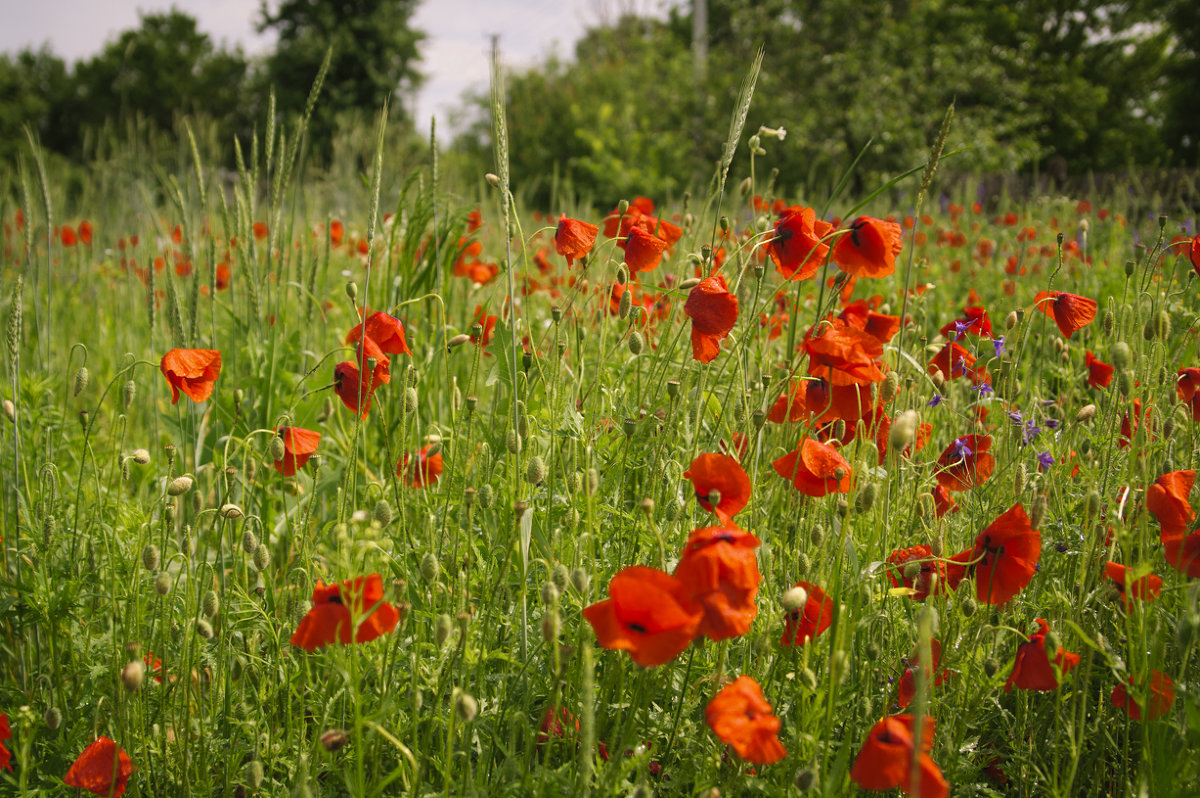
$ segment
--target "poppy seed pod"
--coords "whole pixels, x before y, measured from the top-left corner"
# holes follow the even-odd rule
[[[345,284],[345,291],[346,295],[352,302],[356,301],[358,292],[357,285],[354,281],[350,281]]]
[[[252,564],[257,571],[262,572],[270,566],[271,556],[269,548],[264,544],[260,543],[254,551],[252,558]]]
[[[153,544],[147,544],[142,551],[142,563],[146,570],[151,571],[156,571],[160,562],[160,553],[158,547]]]
[[[89,382],[89,373],[86,366],[81,366],[77,371],[74,377],[74,396],[78,396],[86,389]]]

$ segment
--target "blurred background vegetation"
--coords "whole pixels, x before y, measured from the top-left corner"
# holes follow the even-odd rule
[[[626,15],[590,29],[568,59],[552,58],[506,79],[513,182],[533,204],[547,206],[559,191],[604,205],[634,193],[666,197],[704,186],[720,153],[738,86],[761,45],[766,58],[746,128],[785,127],[787,140],[772,147],[770,166],[779,170],[776,185],[785,191],[831,185],[861,153],[854,175],[859,188],[920,164],[951,99],[958,107],[947,169],[970,174],[1036,172],[1049,184],[1074,176],[1139,167],[1195,169],[1200,161],[1200,5],[1192,0],[1013,0],[695,0],[672,7],[662,19]],[[422,34],[409,25],[418,0],[286,0],[274,11],[260,10],[258,25],[279,35],[274,51],[253,59],[215,45],[190,16],[178,11],[144,14],[139,28],[123,32],[93,58],[70,65],[47,49],[0,56],[0,163],[12,164],[26,146],[23,128],[29,125],[47,150],[82,167],[131,138],[145,142],[152,161],[179,134],[180,120],[187,116],[211,159],[233,168],[235,136],[247,151],[265,123],[272,94],[282,117],[299,116],[326,49],[333,46],[333,61],[305,142],[308,163],[360,172],[374,144],[372,122],[386,98],[391,98],[391,139],[402,165],[427,156],[429,120],[410,120],[404,99],[419,86]],[[464,98],[453,135],[439,134],[449,164],[475,175],[492,169],[487,94]]]

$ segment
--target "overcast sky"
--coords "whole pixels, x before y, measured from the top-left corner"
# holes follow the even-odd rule
[[[587,27],[615,18],[624,10],[661,14],[663,8],[679,0],[422,0],[412,24],[427,34],[420,69],[428,78],[417,100],[417,127],[427,126],[430,115],[437,113],[440,125],[465,89],[486,87],[489,73],[488,51],[491,34],[499,34],[504,63],[510,68],[527,67],[551,52],[569,55],[573,44]],[[9,53],[46,43],[55,54],[70,61],[91,57],[122,31],[139,25],[139,11],[164,11],[173,6],[198,19],[198,28],[218,43],[230,47],[240,45],[248,55],[260,54],[271,47],[272,37],[254,32],[260,2],[251,0],[0,0],[0,51]]]

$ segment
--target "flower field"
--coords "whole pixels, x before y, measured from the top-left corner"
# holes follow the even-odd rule
[[[0,793],[18,795],[856,795],[1193,795],[1200,791],[1200,533],[1192,503],[1200,395],[1195,211],[1149,198],[950,196],[939,187],[942,135],[926,163],[867,196],[786,194],[766,175],[783,130],[742,131],[736,112],[729,150],[708,190],[674,198],[630,197],[597,209],[574,201],[535,211],[509,186],[501,121],[496,175],[456,182],[433,162],[404,171],[378,153],[361,181],[338,185],[299,167],[298,132],[272,123],[226,174],[183,141],[175,172],[98,162],[89,180],[68,182],[31,147],[0,195],[4,416],[1,422]]]

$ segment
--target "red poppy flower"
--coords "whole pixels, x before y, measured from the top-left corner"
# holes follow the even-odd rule
[[[985,308],[978,306],[966,306],[964,310],[964,318],[952,321],[943,326],[940,331],[941,335],[950,341],[955,341],[968,334],[980,337],[992,338],[992,326]]]
[[[393,631],[399,622],[399,613],[395,607],[383,600],[382,578],[377,572],[325,586],[319,578],[312,595],[313,606],[301,621],[290,640],[291,644],[312,652],[321,647],[337,642],[344,644],[368,642]]]
[[[923,600],[932,593],[936,595],[946,595],[949,590],[957,589],[957,579],[952,583],[948,583],[947,563],[933,556],[931,547],[926,545],[918,545],[911,547],[892,551],[886,561],[896,567],[888,570],[887,574],[893,586],[898,588],[902,585],[913,590],[909,597],[915,600]],[[909,563],[919,563],[919,570],[915,579],[906,575]]]
[[[706,510],[715,514],[724,523],[728,523],[732,517],[742,510],[748,502],[751,491],[750,479],[738,461],[732,456],[712,453],[698,455],[682,476],[692,481],[697,502]],[[715,508],[708,499],[713,491],[719,492],[720,498]]]
[[[259,221],[252,224],[252,232],[255,238],[259,240],[267,239],[269,232],[268,225],[264,222]]]
[[[991,445],[991,436],[973,434],[969,434],[956,440],[944,450],[938,460],[939,471],[934,475],[939,485],[950,491],[963,491],[971,489],[988,480],[993,472],[995,464],[994,457],[988,453]]]
[[[583,610],[583,615],[592,626],[599,644],[605,648],[629,651],[634,662],[645,667],[657,666],[675,659],[692,641],[703,617],[703,609],[686,595],[687,591],[683,583],[666,573],[643,566],[630,566],[617,573],[609,583],[609,598],[591,605]]]
[[[444,465],[441,453],[437,451],[430,455],[429,451],[434,444],[428,444],[421,449],[415,462],[410,467],[410,456],[406,453],[397,467],[397,476],[405,480],[411,487],[422,488],[432,485],[439,481],[442,474]]]
[[[642,213],[633,222],[633,226],[638,227],[648,233],[665,241],[669,250],[681,239],[683,231],[680,227],[649,213]]]
[[[563,213],[559,219],[555,235],[555,248],[557,253],[567,259],[568,267],[572,266],[575,259],[584,257],[589,253],[594,244],[600,227],[579,220],[567,218]]]
[[[715,641],[743,635],[748,631],[757,613],[755,601],[761,579],[755,552],[761,542],[754,535],[736,528],[709,527],[694,530],[690,535],[674,574],[675,579],[684,585],[687,595],[701,605],[705,613],[696,635],[705,635]]]
[[[948,342],[929,362],[927,370],[931,375],[936,371],[940,371],[945,379],[949,380],[966,376],[973,382],[977,384],[987,380],[989,375],[985,366],[975,367],[977,358],[956,342]]]
[[[68,225],[64,225],[60,228],[59,233],[61,242],[64,247],[74,247],[77,243],[77,237],[74,229]]]
[[[831,385],[825,378],[796,380],[792,382],[790,390],[779,398],[768,412],[767,419],[775,423],[793,422],[812,417],[820,425],[839,419],[845,420],[849,431],[857,421],[872,414],[871,391],[864,385],[852,384],[843,386]]]
[[[1068,338],[1076,331],[1089,324],[1094,320],[1097,309],[1097,301],[1078,295],[1055,291],[1041,291],[1035,297],[1035,307],[1053,318],[1064,336]]]
[[[1177,377],[1176,389],[1177,397],[1189,407],[1193,421],[1200,421],[1200,368],[1190,367],[1179,370]]]
[[[691,340],[694,359],[704,363],[710,362],[719,354],[721,342],[728,334],[738,319],[738,298],[730,293],[723,275],[714,275],[700,281],[689,293],[684,310],[692,322]]]
[[[69,786],[86,790],[96,795],[108,798],[118,798],[124,794],[129,779],[134,769],[129,757],[112,739],[101,736],[80,754],[68,771],[63,782]]]
[[[1119,684],[1112,690],[1111,701],[1114,706],[1125,709],[1132,720],[1146,719],[1152,721],[1160,718],[1169,713],[1175,701],[1174,682],[1170,677],[1157,670],[1152,670],[1147,687],[1142,688],[1140,692],[1144,693],[1148,690],[1149,703],[1146,713],[1142,709],[1143,703],[1129,696],[1125,684]],[[1139,681],[1131,674],[1128,678],[1128,683],[1137,689]]]
[[[537,736],[537,745],[539,749],[553,738],[566,738],[568,729],[573,726],[574,734],[578,734],[580,730],[579,720],[568,711],[566,707],[560,707],[556,713],[554,706],[550,706],[545,711],[539,725],[539,732]]]
[[[809,375],[827,378],[834,386],[861,385],[883,381],[886,376],[880,368],[883,345],[879,339],[838,319],[832,319],[821,323],[822,331],[818,337],[806,337],[803,346],[809,358]]]
[[[482,325],[482,340],[472,331],[470,340],[474,343],[478,343],[485,348],[489,345],[493,336],[493,332],[497,321],[497,317],[493,315],[488,315],[482,306],[477,305],[475,312],[474,323]]]
[[[812,497],[822,497],[832,492],[845,493],[851,489],[851,469],[849,464],[833,447],[810,438],[805,438],[796,450],[774,461],[773,466],[778,474],[791,482],[798,491]]]
[[[850,771],[851,779],[862,788],[877,791],[896,789],[919,798],[947,798],[950,786],[928,752],[932,749],[936,720],[927,716],[922,723],[919,745],[914,735],[915,721],[912,715],[904,714],[885,717],[871,729]],[[918,769],[915,780],[912,771],[914,760]]]
[[[1085,363],[1088,369],[1087,383],[1095,389],[1102,389],[1107,387],[1111,384],[1114,373],[1114,366],[1103,362],[1096,358],[1091,351],[1086,351],[1085,359]]]
[[[357,367],[364,376],[365,381],[368,367],[370,370],[370,388],[372,392],[381,385],[390,383],[390,358],[379,346],[375,340],[369,337],[360,337],[356,342],[356,351],[358,352]]]
[[[1197,236],[1192,239],[1189,249],[1189,259],[1195,271],[1200,275],[1200,236]]]
[[[846,233],[839,238],[832,251],[833,259],[842,270],[857,277],[883,277],[893,274],[895,270],[895,257],[900,253],[902,246],[902,231],[899,224],[861,215],[850,224]]]
[[[899,681],[896,705],[901,709],[908,707],[916,695],[917,679],[920,669],[919,654],[915,653],[908,659],[910,663]],[[941,653],[941,643],[936,639],[930,639],[930,669],[934,675],[931,682],[932,686],[941,686],[949,675],[948,669],[938,670]]]
[[[1031,523],[1021,504],[1017,503],[999,517],[977,536],[973,550],[952,557],[953,562],[975,562],[967,567],[975,574],[977,601],[992,604],[1004,604],[1027,586],[1036,570],[1041,551],[1041,532],[1031,529]]]
[[[177,403],[181,391],[196,402],[206,401],[212,394],[214,381],[218,378],[221,367],[221,353],[217,350],[175,348],[166,353],[161,360],[160,369],[169,382],[172,392],[172,404]]]
[[[791,610],[785,615],[785,627],[781,642],[783,646],[803,645],[826,631],[831,624],[834,605],[832,598],[828,597],[821,587],[806,581],[796,582],[795,587],[804,589],[806,596],[805,605]]]
[[[821,241],[833,231],[833,226],[827,222],[816,219],[815,212],[811,207],[792,206],[782,210],[774,228],[774,235],[767,245],[767,249],[779,273],[789,280],[802,280],[812,278],[824,262],[829,252],[829,245]]]
[[[942,485],[938,485],[933,488],[932,493],[936,517],[940,518],[951,512],[958,512],[960,508],[957,505],[949,489]]]
[[[1010,692],[1015,685],[1017,688],[1041,691],[1052,691],[1059,686],[1058,675],[1052,666],[1046,650],[1045,639],[1050,630],[1046,621],[1039,617],[1036,621],[1040,629],[1030,636],[1029,640],[1018,647],[1013,669],[1005,684],[1005,692]],[[1079,655],[1067,651],[1059,645],[1054,662],[1063,676],[1076,666],[1080,659]]]
[[[346,406],[362,418],[367,417],[372,401],[373,388],[371,379],[367,376],[362,376],[353,362],[345,361],[335,366],[334,383],[334,390]]]
[[[757,681],[750,677],[742,675],[719,691],[708,704],[706,710],[706,722],[721,741],[730,745],[741,759],[757,764],[771,764],[784,758],[788,753],[778,737],[782,722],[774,715],[772,706],[767,702]]]
[[[1195,480],[1195,470],[1173,471],[1161,476],[1146,490],[1146,507],[1158,520],[1162,535],[1180,535],[1187,532],[1196,515],[1189,502],[1189,495]]]
[[[1109,561],[1105,565],[1105,576],[1114,583],[1123,601],[1126,610],[1132,609],[1133,603],[1131,598],[1147,601],[1152,601],[1159,596],[1163,582],[1162,578],[1153,573],[1129,582],[1130,575],[1133,570],[1131,567]]]
[[[92,244],[93,230],[91,224],[86,220],[82,220],[78,228],[78,235],[79,239],[83,244],[88,245]]]
[[[625,262],[631,273],[653,270],[660,264],[663,252],[667,246],[666,241],[638,227],[633,227],[619,245],[625,250]]]
[[[866,300],[858,300],[845,306],[838,316],[850,326],[859,329],[876,338],[882,343],[888,343],[900,329],[900,317],[879,313],[872,309]]]
[[[368,316],[365,323],[365,334],[384,354],[412,354],[407,345],[404,327],[400,321],[387,313],[380,311]],[[345,344],[359,345],[363,338],[364,330],[364,324],[359,324],[348,333],[344,340]]]
[[[331,245],[335,247],[339,246],[343,243],[345,235],[345,230],[344,223],[338,219],[332,219],[329,228],[329,234]]]
[[[9,720],[6,714],[0,713],[0,769],[6,769],[12,772],[11,761],[11,752],[5,747],[3,743],[12,738]]]
[[[277,434],[284,440],[285,455],[282,459],[274,461],[274,467],[281,475],[289,477],[294,476],[297,470],[304,467],[308,460],[315,452],[321,437],[320,433],[300,428],[290,427],[282,427],[277,430]]]

